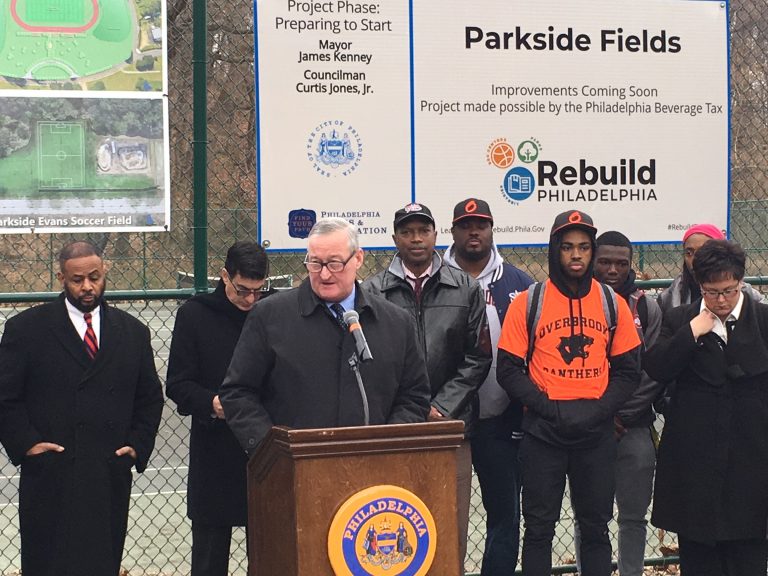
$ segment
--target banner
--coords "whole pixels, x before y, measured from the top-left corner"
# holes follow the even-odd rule
[[[635,242],[679,242],[685,229],[698,221],[727,227],[729,192],[728,6],[727,2],[674,0],[594,0],[587,2],[544,0],[534,5],[497,0],[482,1],[428,0],[376,3],[341,1],[256,0],[259,209],[259,238],[271,249],[302,249],[308,229],[317,219],[336,215],[354,222],[366,247],[390,247],[394,211],[412,200],[429,206],[436,218],[442,244],[448,244],[453,205],[470,195],[488,200],[493,212],[495,239],[499,245],[545,245],[554,215],[575,207],[591,214],[599,230],[618,229]]]
[[[0,0],[0,229],[1,233],[100,231],[168,231],[170,224],[170,195],[168,154],[167,87],[164,2],[155,0]]]

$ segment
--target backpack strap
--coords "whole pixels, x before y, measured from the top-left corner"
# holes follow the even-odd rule
[[[608,334],[607,353],[609,357],[612,347],[612,343],[617,324],[617,314],[618,306],[614,290],[609,286],[600,282],[601,289],[601,297],[603,309],[605,317],[608,322],[609,333]]]
[[[535,331],[541,316],[545,284],[544,282],[536,282],[528,287],[527,292],[527,304],[526,311],[528,342],[528,348],[525,360],[527,366],[530,362],[533,354],[535,337]]]

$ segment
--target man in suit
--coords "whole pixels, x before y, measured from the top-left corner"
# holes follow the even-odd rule
[[[359,366],[367,398],[369,423],[373,425],[424,422],[429,411],[429,385],[423,357],[416,341],[416,331],[406,312],[383,299],[365,293],[355,280],[364,260],[356,229],[344,219],[328,218],[317,222],[310,231],[305,263],[309,275],[298,288],[274,295],[255,307],[247,318],[220,391],[220,399],[230,427],[243,449],[253,455],[273,425],[303,428],[358,426],[365,424],[364,399],[348,361],[357,347],[343,319],[344,311],[357,311],[374,359]]]
[[[219,282],[213,293],[196,295],[181,307],[177,314],[170,351],[166,388],[167,394],[177,405],[181,415],[191,415],[190,446],[187,511],[192,524],[191,576],[226,576],[228,572],[232,527],[247,525],[246,473],[247,458],[229,427],[218,393],[248,313],[265,294],[268,263],[266,251],[254,241],[238,241],[229,248]]]
[[[64,291],[56,301],[26,310],[7,321],[0,346],[0,439],[13,463],[21,466],[19,498],[22,568],[24,576],[79,576],[83,574],[118,575],[126,532],[133,466],[140,472],[145,469],[154,444],[163,406],[162,390],[156,373],[148,328],[129,314],[107,305],[103,298],[106,282],[105,267],[98,248],[87,242],[72,242],[60,252],[58,278]]]

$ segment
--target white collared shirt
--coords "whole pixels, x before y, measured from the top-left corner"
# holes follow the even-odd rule
[[[403,269],[405,276],[406,281],[408,282],[412,289],[415,289],[415,281],[417,276],[406,267],[403,262]],[[420,275],[419,274],[418,278],[425,278],[424,283],[432,274],[432,264],[430,263],[429,267]]]
[[[87,328],[87,325],[84,318],[84,313],[73,306],[65,297],[65,302],[68,314],[71,321],[81,339],[84,339]],[[97,341],[99,344],[101,342],[100,329],[100,306],[98,306],[93,310],[91,311],[92,319],[92,324]]]
[[[728,332],[726,326],[726,322],[738,320],[743,306],[744,294],[740,288],[738,302],[724,322],[715,314],[714,325],[712,332],[717,335],[727,344],[728,338]],[[704,297],[701,301],[700,311],[706,308]]]

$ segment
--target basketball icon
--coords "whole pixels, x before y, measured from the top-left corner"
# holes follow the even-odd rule
[[[489,153],[489,158],[492,164],[502,169],[507,168],[512,165],[515,159],[515,153],[512,147],[507,142],[504,141],[494,144]]]

